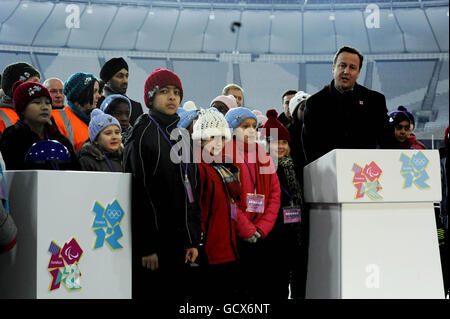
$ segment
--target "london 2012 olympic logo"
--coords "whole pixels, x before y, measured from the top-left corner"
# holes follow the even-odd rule
[[[410,157],[402,152],[399,160],[403,163],[402,164],[400,172],[404,179],[404,183],[403,188],[409,188],[414,184],[420,189],[425,189],[430,188],[430,185],[425,182],[430,178],[426,170],[428,166],[429,161],[422,151],[418,152]]]
[[[123,235],[120,224],[125,214],[118,201],[115,200],[105,208],[97,201],[96,201],[92,210],[96,215],[92,227],[94,231],[97,236],[94,244],[94,248],[102,248],[105,242],[114,250],[120,249],[124,247],[119,243],[119,239],[124,236]]]

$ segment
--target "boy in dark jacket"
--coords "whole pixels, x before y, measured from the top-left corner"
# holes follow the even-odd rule
[[[197,166],[188,158],[190,149],[189,137],[184,136],[179,142],[179,135],[176,130],[179,117],[176,113],[183,96],[183,89],[179,76],[167,69],[156,69],[149,76],[145,83],[144,94],[145,103],[149,110],[148,114],[143,114],[139,117],[125,146],[124,153],[124,171],[133,173],[132,202],[133,281],[133,298],[151,297],[156,298],[180,298],[188,296],[194,290],[194,284],[189,282],[190,278],[189,263],[194,263],[198,254],[197,246],[200,240],[201,230],[200,208],[198,204],[198,189],[200,185]],[[188,150],[184,147],[181,156],[175,149],[178,144],[189,146]]]

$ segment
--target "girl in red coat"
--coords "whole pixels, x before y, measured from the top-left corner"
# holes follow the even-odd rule
[[[237,268],[236,261],[238,257],[236,246],[236,237],[235,226],[237,217],[236,202],[240,199],[241,191],[239,180],[239,170],[235,165],[222,161],[222,151],[225,141],[231,138],[230,130],[223,114],[213,109],[200,110],[198,118],[193,128],[192,138],[195,144],[195,152],[201,179],[201,190],[200,194],[202,235],[204,245],[203,249],[205,257],[201,262],[202,274],[202,289],[208,293],[202,298],[229,298],[233,295],[236,288],[236,276]]]
[[[237,204],[237,233],[238,239],[237,243],[239,255],[241,259],[240,280],[240,293],[247,298],[256,298],[266,296],[267,285],[265,285],[264,278],[271,275],[266,262],[271,256],[267,255],[265,247],[265,238],[272,229],[277,218],[280,202],[280,187],[277,174],[272,161],[263,148],[256,142],[257,132],[257,117],[251,111],[243,107],[238,107],[228,111],[225,117],[229,125],[233,130],[233,138],[225,147],[225,155],[233,159],[233,163],[239,167],[240,171],[239,175],[242,187],[242,194],[241,199]]]

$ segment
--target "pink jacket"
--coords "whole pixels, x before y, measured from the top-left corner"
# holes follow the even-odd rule
[[[262,148],[258,146],[258,156],[265,156],[264,162],[270,161],[270,174],[260,174],[258,177],[257,193],[265,195],[265,206],[264,213],[252,213],[246,212],[246,194],[250,193],[254,193],[255,186],[254,181],[256,173],[256,165],[254,160],[255,156],[250,155],[250,160],[248,151],[245,150],[236,156],[242,159],[243,154],[245,161],[241,160],[236,163],[240,170],[240,179],[242,187],[242,191],[243,195],[239,204],[238,202],[236,232],[239,237],[245,239],[250,238],[257,230],[263,238],[266,237],[273,227],[279,211],[281,194],[279,180],[271,158],[265,152]],[[264,183],[267,185],[262,185]]]

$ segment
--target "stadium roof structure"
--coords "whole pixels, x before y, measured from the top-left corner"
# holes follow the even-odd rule
[[[359,0],[326,1],[322,0],[279,1],[257,0],[223,0],[219,1],[191,0],[146,1],[140,0],[69,0],[46,1],[42,0],[2,0],[0,16],[0,51],[17,51],[30,50],[38,52],[59,53],[66,51],[82,50],[84,54],[91,52],[120,51],[146,56],[174,54],[178,57],[212,59],[229,54],[244,54],[243,59],[254,59],[259,56],[313,56],[333,54],[340,45],[353,45],[368,55],[387,54],[400,54],[406,56],[413,54],[448,54],[449,49],[448,28],[448,1],[422,0],[363,1]]]

